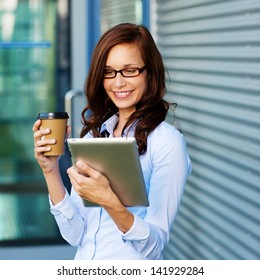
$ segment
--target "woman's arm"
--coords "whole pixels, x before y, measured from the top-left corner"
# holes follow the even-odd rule
[[[59,227],[62,235],[71,245],[76,245],[80,244],[86,228],[86,222],[83,218],[81,214],[75,206],[71,200],[64,186],[61,176],[59,168],[59,156],[52,156],[44,157],[43,152],[51,150],[50,145],[55,143],[55,139],[47,140],[44,136],[50,133],[50,129],[39,129],[41,124],[41,120],[37,120],[33,126],[34,138],[34,147],[35,157],[38,163],[42,170],[48,189],[51,207],[51,211],[54,216]],[[68,223],[75,226],[73,232],[71,230],[69,226],[68,228]],[[67,127],[67,136],[69,133],[71,128]]]
[[[180,204],[187,178],[191,170],[191,165],[184,140],[181,134],[171,126],[165,129],[162,127],[158,128],[149,139],[147,154],[145,159],[142,163],[145,173],[150,173],[146,177],[149,188],[149,199],[150,205],[147,209],[146,215],[143,219],[136,217],[132,229],[123,235],[123,239],[128,242],[147,259],[155,259],[159,258],[164,247],[168,243],[171,228]]]
[[[43,153],[51,150],[51,145],[55,143],[56,139],[45,139],[44,136],[50,134],[50,129],[39,129],[41,124],[41,120],[37,120],[34,124],[33,128],[34,136],[34,149],[35,157],[38,163],[41,168],[47,184],[48,189],[52,202],[56,204],[63,200],[65,195],[65,191],[63,183],[61,177],[59,167],[59,156],[54,156],[44,157]]]
[[[72,184],[75,190],[81,197],[99,205],[105,209],[111,217],[117,226],[119,230],[125,233],[132,227],[134,219],[134,215],[123,205],[115,194],[112,190],[106,177],[97,171],[93,169],[84,162],[80,160],[76,162],[76,168],[72,167],[67,170],[68,174],[70,178]]]

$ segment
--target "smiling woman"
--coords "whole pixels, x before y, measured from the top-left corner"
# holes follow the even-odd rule
[[[149,207],[125,207],[111,187],[109,180],[105,175],[90,167],[88,163],[83,160],[76,161],[74,166],[67,170],[73,188],[70,195],[63,186],[58,166],[58,157],[44,157],[44,152],[48,147],[50,140],[43,139],[48,132],[39,129],[40,121],[36,122],[33,127],[35,148],[35,156],[43,172],[49,190],[51,211],[55,218],[64,239],[78,248],[75,259],[163,259],[162,252],[169,239],[170,230],[178,210],[187,178],[191,171],[191,164],[183,136],[176,128],[164,121],[170,105],[164,98],[165,90],[165,71],[162,58],[149,31],[144,26],[126,23],[115,26],[102,35],[94,51],[85,88],[87,104],[82,113],[83,126],[80,137],[135,137],[137,143],[146,191],[148,195]],[[85,207],[83,199],[99,205],[97,207]]]

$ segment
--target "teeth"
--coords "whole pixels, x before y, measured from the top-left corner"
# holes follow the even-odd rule
[[[115,92],[116,96],[119,97],[125,97],[129,95],[131,93],[128,91],[124,92]]]

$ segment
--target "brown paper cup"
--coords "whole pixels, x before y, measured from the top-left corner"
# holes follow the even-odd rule
[[[47,113],[43,112],[45,113],[39,113],[38,115],[38,119],[41,119],[42,123],[40,129],[44,129],[49,128],[51,131],[51,133],[45,136],[45,139],[56,139],[56,143],[51,145],[51,151],[46,152],[42,153],[46,156],[56,156],[63,155],[65,151],[65,147],[64,145],[66,133],[68,115],[66,112],[55,112]]]

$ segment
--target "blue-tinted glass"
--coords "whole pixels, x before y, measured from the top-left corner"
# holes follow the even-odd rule
[[[52,0],[47,1],[43,0],[0,0],[0,7],[0,139],[0,237],[0,241],[17,241],[25,240],[32,241],[43,239],[59,238],[58,230],[49,211],[47,192],[42,173],[34,157],[32,131],[32,126],[39,111],[53,111],[56,107],[56,60],[55,56],[56,50],[56,1]]]

